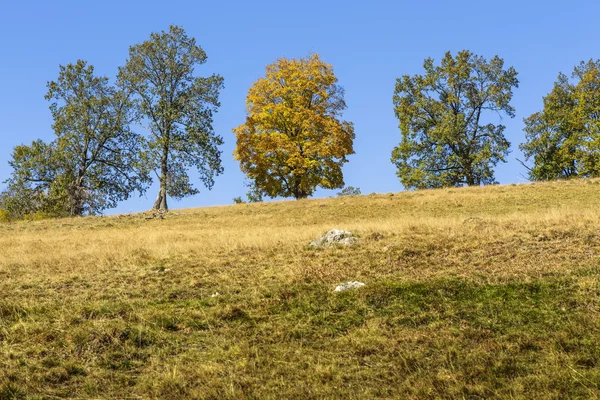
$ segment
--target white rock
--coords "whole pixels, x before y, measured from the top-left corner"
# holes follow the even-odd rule
[[[216,292],[212,294],[211,297],[213,298],[218,296],[221,294],[218,292]]]
[[[356,281],[352,282],[349,282],[343,283],[337,286],[334,290],[334,292],[340,292],[352,289],[357,289],[362,287],[365,286],[365,283],[364,283]]]
[[[349,246],[358,243],[359,239],[352,234],[352,232],[337,229],[333,229],[326,233],[325,235],[309,244],[310,247],[332,247],[336,245],[340,245]]]

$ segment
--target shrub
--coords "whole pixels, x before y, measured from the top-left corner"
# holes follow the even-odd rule
[[[346,187],[342,190],[343,191],[337,193],[338,196],[354,196],[361,195],[361,193],[360,188],[357,188],[350,186]]]

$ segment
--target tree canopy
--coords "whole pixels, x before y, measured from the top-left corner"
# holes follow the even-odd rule
[[[134,94],[138,111],[143,118],[150,133],[148,144],[148,154],[149,167],[155,171],[159,179],[160,189],[154,205],[155,209],[168,209],[167,196],[182,198],[199,192],[189,180],[188,167],[196,167],[200,179],[207,188],[211,189],[214,183],[214,177],[222,172],[220,146],[224,140],[213,131],[213,115],[220,105],[218,100],[219,92],[223,87],[223,78],[217,75],[206,77],[195,77],[194,72],[195,67],[206,62],[207,55],[193,38],[189,37],[181,27],[171,26],[168,32],[152,33],[149,40],[131,47],[126,65],[119,69],[119,85],[125,90]]]
[[[399,119],[402,141],[393,151],[391,160],[398,168],[397,174],[405,188],[431,188],[453,186],[490,184],[495,182],[493,169],[498,162],[505,161],[510,145],[504,135],[505,125],[491,123],[494,117],[504,114],[514,118],[515,110],[510,104],[513,88],[518,87],[517,72],[511,67],[504,70],[504,61],[496,56],[489,61],[464,49],[454,57],[448,51],[439,65],[435,65],[433,59],[427,58],[424,63],[425,74],[411,76],[405,75],[397,80],[393,99],[395,115]]]
[[[546,180],[576,177],[600,177],[600,61],[591,61],[579,63],[574,69],[571,82],[565,74],[560,73],[551,92],[543,100],[543,110],[524,119],[525,124],[526,142],[519,146],[527,160],[533,159],[533,165],[529,170],[529,177],[533,180]]]
[[[54,120],[53,129],[57,139],[48,144],[40,140],[34,142],[29,146],[22,145],[15,148],[9,163],[13,169],[3,201],[16,215],[38,212],[61,216],[95,214],[116,206],[118,201],[126,199],[135,191],[143,194],[149,182],[149,178],[143,167],[140,150],[143,139],[128,128],[133,118],[132,105],[127,95],[111,86],[107,78],[94,76],[94,67],[80,60],[75,64],[61,65],[58,79],[48,83],[47,99],[52,101],[50,108]]]
[[[266,76],[257,80],[247,92],[247,121],[233,130],[236,134],[237,143],[234,155],[239,162],[241,169],[253,183],[253,192],[272,197],[276,196],[302,198],[312,195],[317,187],[332,189],[344,186],[342,167],[347,161],[347,156],[354,153],[353,149],[354,131],[352,123],[340,119],[346,106],[343,88],[338,85],[332,66],[322,61],[317,54],[306,58],[292,59],[281,58],[266,68]]]

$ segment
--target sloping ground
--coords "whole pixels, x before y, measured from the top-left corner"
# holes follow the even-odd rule
[[[175,211],[162,220],[136,215],[0,224],[0,399],[31,398],[294,399],[327,398],[600,398],[600,180],[580,181],[413,192],[397,194],[231,206]],[[351,230],[362,238],[355,247],[314,250],[305,245],[331,228]],[[367,284],[359,290],[333,293],[337,283],[356,280]]]

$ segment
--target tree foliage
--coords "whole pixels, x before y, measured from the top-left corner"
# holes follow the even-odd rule
[[[504,162],[510,146],[504,135],[505,125],[491,123],[492,117],[503,114],[514,117],[515,111],[510,104],[513,88],[518,87],[517,72],[511,67],[504,70],[504,61],[496,56],[489,61],[466,50],[458,53],[455,58],[448,51],[439,65],[434,65],[434,60],[429,58],[424,61],[425,74],[421,75],[407,76],[397,79],[393,101],[402,136],[401,142],[393,151],[391,160],[397,167],[401,183],[407,188],[431,188],[451,186],[490,184],[495,182],[493,168],[500,161]]]
[[[576,177],[600,177],[600,60],[596,61],[590,60],[575,67],[572,76],[573,82],[565,75],[561,73],[551,92],[545,97],[543,110],[525,118],[526,143],[519,145],[527,159],[533,159],[533,165],[529,170],[529,177],[533,180],[546,180]]]
[[[197,77],[193,74],[196,66],[206,63],[207,55],[196,43],[195,39],[188,37],[182,28],[172,25],[168,32],[152,33],[150,39],[131,47],[126,65],[119,70],[119,85],[136,95],[136,107],[146,122],[150,135],[148,143],[149,166],[157,173],[161,185],[154,207],[156,209],[167,209],[167,196],[182,198],[199,192],[190,181],[187,168],[192,166],[197,168],[200,179],[207,188],[211,189],[214,183],[214,177],[223,171],[220,158],[221,152],[218,148],[223,142],[222,138],[214,133],[212,116],[219,106],[218,95],[223,86],[223,79],[217,75],[206,77]]]
[[[249,90],[247,97],[247,121],[235,129],[237,144],[234,155],[239,162],[241,169],[253,183],[256,195],[277,196],[303,198],[312,195],[317,186],[330,189],[342,187],[344,183],[342,169],[348,155],[353,154],[354,129],[352,123],[340,120],[343,111],[346,107],[343,88],[338,85],[332,66],[321,61],[317,54],[303,59],[280,59],[266,68],[266,76],[256,81]]]
[[[8,186],[0,195],[0,207],[6,210],[11,219],[20,219],[37,214],[57,217],[70,215],[69,203],[73,200],[69,198],[69,183],[73,184],[73,175],[68,173],[68,161],[63,154],[57,151],[55,142],[47,144],[41,140],[35,140],[29,146],[21,145],[14,148],[9,164],[13,169],[11,176],[7,182]]]
[[[143,139],[130,130],[129,126],[133,118],[132,105],[126,94],[109,85],[108,78],[94,76],[94,67],[80,60],[75,64],[60,67],[58,81],[49,82],[46,98],[52,102],[50,108],[54,120],[53,129],[57,138],[48,145],[39,139],[28,146],[23,145],[15,147],[9,164],[14,169],[3,197],[7,210],[17,217],[39,212],[54,216],[95,214],[116,206],[117,202],[128,198],[135,190],[142,194],[150,181],[144,169],[140,150]]]

